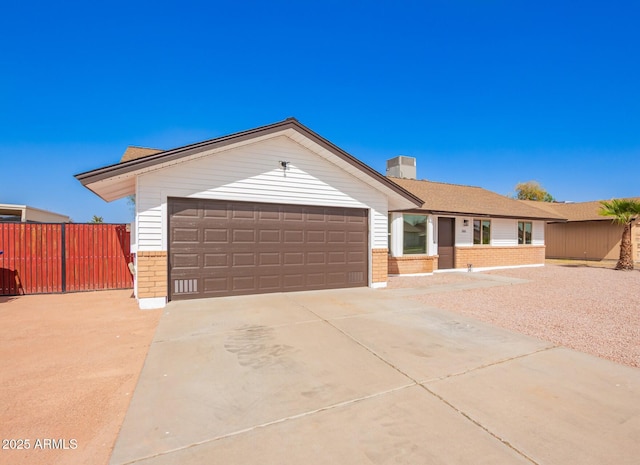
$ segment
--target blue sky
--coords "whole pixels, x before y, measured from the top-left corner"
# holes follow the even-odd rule
[[[128,144],[167,149],[275,122],[291,116],[382,173],[387,159],[401,154],[418,158],[418,178],[479,186],[507,195],[520,181],[537,180],[559,200],[581,201],[640,195],[640,5],[634,1],[583,2],[553,1],[350,1],[120,2],[37,2],[5,0],[0,19],[0,158],[3,166],[0,184],[0,203],[25,204],[70,215],[75,222],[89,221],[95,213],[109,222],[128,222],[133,218],[126,201],[106,203],[79,184],[72,175],[117,162]]]

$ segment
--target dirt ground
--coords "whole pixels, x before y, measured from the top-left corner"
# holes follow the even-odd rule
[[[0,438],[0,465],[107,464],[162,311],[140,311],[129,290],[50,295],[0,297]],[[633,366],[640,366],[640,353],[638,271],[627,273],[574,264],[491,272],[531,280],[525,284],[424,295],[425,303],[465,314],[484,321]],[[393,278],[389,287],[437,286],[461,278],[457,275],[444,273],[422,278]]]
[[[140,311],[129,290],[118,290],[67,294],[0,297],[0,436],[2,443],[0,450],[0,464],[15,465],[91,464],[107,464],[162,311]]]

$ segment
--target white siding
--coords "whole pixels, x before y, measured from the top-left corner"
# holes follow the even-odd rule
[[[491,245],[496,246],[518,246],[518,219],[489,218],[491,222]],[[456,247],[468,247],[473,246],[473,217],[456,217]],[[544,245],[544,222],[540,221],[533,221],[533,237],[532,241],[533,245]],[[468,220],[468,226],[464,225],[464,219]],[[486,218],[474,218],[477,219],[488,219]]]
[[[545,222],[541,221],[533,221],[532,228],[533,229],[532,234],[532,245],[545,245],[545,237],[544,232]]]
[[[491,245],[498,246],[514,246],[518,245],[517,236],[517,226],[518,220],[510,219],[501,219],[497,218],[491,220]]]
[[[138,250],[166,250],[166,197],[187,197],[309,205],[320,205],[370,209],[370,242],[372,248],[387,248],[387,200],[386,196],[315,153],[283,135],[266,140],[236,148],[141,175],[137,182]],[[289,161],[289,169],[284,172],[280,166],[280,161]]]
[[[469,217],[455,217],[455,247],[468,247],[473,245],[473,218]],[[468,223],[465,227],[464,220],[468,220]]]

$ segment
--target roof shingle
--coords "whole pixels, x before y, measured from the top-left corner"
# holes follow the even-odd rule
[[[128,146],[121,158],[120,163],[136,159],[142,158],[146,156],[156,154],[161,152],[164,150],[143,147],[133,146]]]
[[[601,201],[578,202],[572,203],[520,201],[528,205],[535,204],[540,204],[535,206],[543,209],[546,211],[553,212],[565,218],[570,222],[579,221],[595,221],[606,220],[611,221],[611,217],[606,217],[599,214],[601,207]],[[632,199],[640,201],[640,197],[632,198]]]
[[[421,180],[389,178],[424,201],[421,210],[435,213],[456,214],[474,216],[483,216],[563,221],[564,217],[555,212],[543,210],[534,206],[487,190],[479,187],[450,184]]]

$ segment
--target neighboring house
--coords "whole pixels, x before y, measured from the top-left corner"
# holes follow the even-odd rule
[[[382,287],[386,285],[388,267],[387,212],[417,209],[424,203],[414,195],[290,117],[281,122],[175,149],[157,152],[153,149],[129,148],[121,163],[75,175],[82,184],[108,202],[135,194],[136,220],[133,232],[137,246],[135,292],[141,308],[160,308],[169,300],[260,293],[363,286]]]
[[[536,207],[478,187],[448,184],[414,179],[405,179],[390,177],[393,181],[425,201],[422,205],[409,211],[392,211],[389,216],[390,229],[389,242],[389,274],[419,274],[448,269],[511,267],[533,265],[544,265],[545,255],[545,222],[551,220],[562,221],[562,216],[554,212],[543,211]]]
[[[567,218],[567,222],[548,222],[546,226],[546,240],[547,244],[546,257],[551,258],[591,260],[618,260],[620,251],[620,244],[623,226],[613,223],[611,218],[599,215],[601,205],[600,201],[568,203],[561,203],[535,202],[527,201],[525,202]],[[640,261],[640,223],[636,220],[632,226],[632,236],[633,256],[635,261]]]
[[[65,223],[70,222],[70,218],[67,216],[52,212],[24,205],[4,204],[0,204],[0,222],[23,222],[46,223]]]

